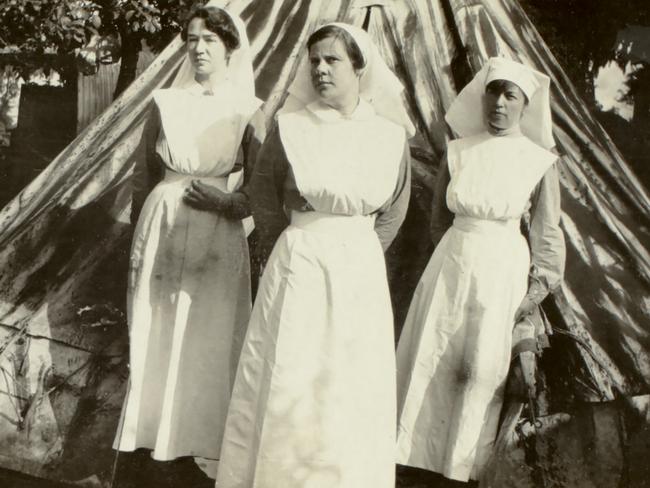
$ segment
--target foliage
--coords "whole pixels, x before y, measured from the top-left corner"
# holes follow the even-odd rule
[[[558,60],[580,92],[586,95],[586,99],[593,104],[593,78],[598,69],[612,60],[618,62],[623,68],[627,60],[616,56],[615,43],[618,31],[628,25],[650,25],[650,3],[646,0],[629,0],[625,2],[613,2],[609,0],[520,0],[522,5]]]
[[[191,0],[5,0],[0,5],[0,48],[17,48],[22,52],[39,54],[54,53],[68,57],[91,42],[98,36],[116,36],[121,42],[120,54],[123,60],[122,72],[130,69],[131,73],[121,73],[120,78],[134,76],[138,53],[144,38],[154,49],[163,47],[180,28],[183,19],[192,4]]]
[[[611,111],[605,113],[598,108],[594,92],[594,79],[600,68],[611,62],[617,63],[623,70],[630,59],[619,48],[616,42],[622,40],[619,36],[631,26],[650,26],[650,2],[646,0],[629,0],[625,2],[614,2],[610,0],[520,0],[521,4],[588,106],[611,137],[628,162],[646,186],[650,187],[650,94],[650,64],[637,66],[637,71],[628,80],[629,91],[622,98],[634,104],[634,118],[628,122]]]

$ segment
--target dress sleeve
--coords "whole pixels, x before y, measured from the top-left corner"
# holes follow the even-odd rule
[[[561,215],[560,198],[560,189],[556,165],[554,164],[545,174],[534,191],[531,198],[529,240],[531,251],[531,267],[529,278],[528,298],[537,304],[541,303],[545,297],[559,286],[563,278],[564,273],[566,253],[564,236],[559,224]]]
[[[242,139],[241,148],[243,159],[243,170],[244,182],[241,188],[229,194],[223,195],[223,200],[219,205],[219,210],[223,215],[235,220],[242,219],[251,215],[250,203],[246,188],[250,183],[251,177],[254,170],[255,162],[261,146],[265,137],[265,125],[264,116],[260,109],[253,116],[246,128]]]
[[[288,219],[284,210],[284,187],[288,173],[289,163],[280,139],[278,127],[275,126],[259,150],[250,181],[242,191],[247,195],[258,235],[258,252],[261,263],[265,262],[279,236],[289,223]]]
[[[397,184],[394,192],[390,199],[378,212],[375,222],[375,230],[378,235],[381,244],[384,251],[386,251],[392,242],[405,218],[408,208],[411,190],[411,170],[410,151],[408,143],[406,141],[399,171]]]
[[[453,223],[454,215],[449,209],[446,202],[446,196],[447,190],[450,180],[450,174],[446,153],[440,162],[438,173],[436,177],[433,193],[432,209],[430,231],[432,241],[434,246],[438,244],[444,234]]]
[[[250,181],[253,173],[256,161],[262,145],[266,137],[266,132],[265,117],[261,109],[256,111],[247,127],[243,137],[242,146],[244,157],[244,183],[243,188],[245,188]]]
[[[156,143],[160,130],[161,125],[159,112],[157,106],[152,101],[152,106],[149,114],[145,122],[139,150],[140,157],[137,158],[135,163],[132,180],[132,202],[130,218],[131,223],[135,226],[145,201],[148,195],[156,184],[162,179],[163,173],[163,169],[161,161],[156,152]]]

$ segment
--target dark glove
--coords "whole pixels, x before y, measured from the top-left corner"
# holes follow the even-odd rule
[[[516,324],[520,322],[526,318],[534,313],[538,305],[529,295],[526,295],[515,312],[514,321]]]
[[[226,213],[230,204],[230,194],[224,192],[218,188],[204,183],[198,180],[192,180],[191,184],[187,187],[183,196],[184,202],[190,206],[198,210],[210,211],[220,213]]]

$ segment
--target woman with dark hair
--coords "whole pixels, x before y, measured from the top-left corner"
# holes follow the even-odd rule
[[[402,87],[364,30],[345,24],[331,24],[316,31],[308,41],[308,59],[302,63],[289,90],[289,97],[258,157],[250,187],[252,211],[263,247],[272,251],[264,270],[239,364],[228,415],[217,479],[218,488],[294,488],[317,487],[356,488],[394,488],[395,398],[395,366],[392,312],[383,253],[390,245],[407,211],[410,189],[409,151],[406,136],[414,131],[401,102]]]
[[[560,196],[552,131],[548,77],[521,64],[502,58],[491,58],[468,86],[460,93],[447,112],[446,119],[453,131],[462,138],[449,142],[434,194],[432,233],[435,250],[417,286],[398,345],[398,463],[435,472],[460,483],[479,479],[490,455],[496,436],[510,361],[513,330],[518,323],[527,320],[548,293],[561,284],[564,269],[565,251],[563,235],[560,227]],[[529,214],[528,242],[520,230],[523,214]]]
[[[132,246],[127,307],[130,332],[130,381],[115,445],[118,450],[150,449],[154,459],[165,461],[184,456],[218,459],[232,383],[251,306],[249,260],[247,241],[242,219],[250,213],[246,196],[236,191],[234,168],[242,143],[246,155],[251,156],[249,149],[253,143],[250,122],[262,102],[255,97],[251,57],[245,29],[241,20],[218,8],[207,6],[193,11],[182,33],[186,48],[186,58],[170,88],[154,91],[154,106],[145,137],[149,160],[136,168],[132,220],[137,221]]]

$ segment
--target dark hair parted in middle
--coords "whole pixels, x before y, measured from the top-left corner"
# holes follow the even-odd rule
[[[341,39],[346,49],[347,54],[351,61],[353,68],[357,70],[364,68],[365,64],[365,59],[359,47],[350,33],[340,27],[333,25],[327,25],[312,33],[307,42],[307,46],[308,50],[315,44],[320,41],[328,38]]]
[[[223,10],[217,7],[200,5],[193,8],[188,16],[180,36],[184,42],[187,41],[188,29],[190,23],[193,19],[198,18],[204,19],[206,28],[218,35],[225,47],[228,54],[240,47],[240,39],[238,31],[231,17]]]

